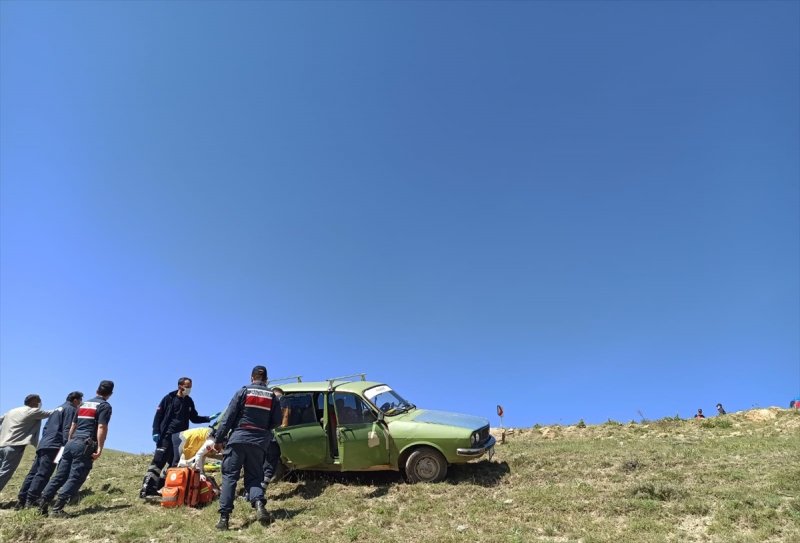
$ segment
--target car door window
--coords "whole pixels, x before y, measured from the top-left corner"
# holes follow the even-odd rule
[[[311,393],[293,393],[284,395],[281,401],[281,408],[287,410],[287,416],[288,422],[287,427],[291,427],[305,424],[317,422],[315,407]]]
[[[371,423],[377,420],[375,414],[359,396],[349,393],[342,393],[336,392],[334,395],[334,401],[338,425]]]

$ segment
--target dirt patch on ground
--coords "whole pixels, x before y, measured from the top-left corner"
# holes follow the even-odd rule
[[[772,408],[756,409],[750,410],[743,413],[744,418],[748,420],[755,421],[766,421],[771,420],[777,418],[777,414],[780,408],[774,407],[770,407]]]

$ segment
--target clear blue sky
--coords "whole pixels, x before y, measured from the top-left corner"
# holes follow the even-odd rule
[[[362,371],[393,386],[416,405],[486,416],[496,426],[495,404],[504,404],[507,424],[598,422],[692,414],[721,400],[729,410],[787,404],[800,390],[800,8],[798,2],[239,2],[0,2],[0,411],[20,405],[26,393],[37,392],[53,407],[75,388],[91,394],[101,378],[116,381],[108,448],[151,452],[150,426],[156,404],[182,374],[194,377],[194,397],[201,414],[220,410],[258,362],[274,376],[302,374],[309,380]]]

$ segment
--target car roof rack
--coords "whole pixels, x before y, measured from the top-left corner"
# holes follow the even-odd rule
[[[343,384],[349,382],[356,381],[355,377],[360,377],[360,381],[366,381],[366,373],[357,373],[353,374],[329,379],[325,379],[328,383],[328,391],[333,390],[335,382],[342,381],[338,384]]]
[[[285,382],[290,381],[295,382],[295,381],[299,383],[302,382],[302,375],[296,375],[298,376],[280,377],[282,378],[270,379],[266,382],[269,385],[280,382]]]

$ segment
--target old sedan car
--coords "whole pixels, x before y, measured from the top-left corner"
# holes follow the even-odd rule
[[[495,440],[490,434],[488,420],[480,417],[418,408],[404,399],[388,385],[378,382],[367,381],[363,374],[318,382],[297,382],[279,385],[284,394],[281,404],[284,409],[284,425],[274,431],[281,450],[281,459],[287,468],[332,471],[358,471],[391,470],[403,472],[408,482],[438,482],[445,478],[449,464],[464,463],[487,454],[491,459]],[[361,380],[348,380],[358,376]]]

